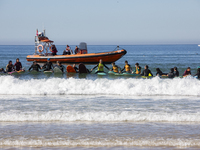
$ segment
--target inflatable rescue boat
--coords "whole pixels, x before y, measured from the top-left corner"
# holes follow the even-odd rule
[[[52,63],[53,62],[59,61],[63,63],[77,63],[94,64],[98,63],[100,59],[102,59],[104,63],[109,64],[116,61],[126,54],[127,52],[126,50],[118,48],[120,47],[118,45],[117,47],[114,51],[97,53],[88,53],[87,46],[87,44],[83,42],[79,44],[79,48],[78,49],[77,54],[63,55],[55,55],[57,50],[55,48],[56,48],[54,44],[53,43],[54,41],[47,39],[49,38],[45,36],[45,30],[42,32],[38,33],[38,30],[35,38],[35,52],[33,55],[29,55],[26,57],[27,61],[33,61],[42,62],[46,62],[49,57]]]

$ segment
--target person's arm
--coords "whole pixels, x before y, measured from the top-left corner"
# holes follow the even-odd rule
[[[149,69],[149,73],[151,74],[152,77],[153,75]]]
[[[183,76],[187,75],[186,74],[186,71],[184,71]]]
[[[6,71],[8,71],[8,64],[6,67]]]
[[[124,65],[124,68],[120,71],[124,71],[125,67]]]
[[[33,65],[31,65],[31,68],[30,66],[29,71],[33,68]]]
[[[129,64],[130,70],[132,73],[132,68]]]
[[[109,70],[109,68],[104,64],[103,64],[105,68]]]
[[[36,65],[39,67],[37,68],[42,69],[40,65],[38,64]]]
[[[98,64],[93,68],[90,70],[92,71],[96,68],[97,68],[99,64]]]
[[[22,65],[20,61],[20,68],[22,68]]]

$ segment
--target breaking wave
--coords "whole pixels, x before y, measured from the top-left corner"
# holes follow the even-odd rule
[[[149,96],[162,95],[176,96],[174,95],[187,96],[200,96],[200,80],[195,79],[191,77],[192,78],[188,78],[180,79],[182,78],[168,79],[161,79],[157,77],[150,79],[136,79],[132,78],[126,79],[117,79],[113,80],[107,79],[98,79],[94,80],[90,79],[77,79],[73,78],[63,79],[58,78],[40,79],[35,79],[23,80],[10,76],[0,76],[0,95],[62,95],[60,94],[69,95],[131,95],[136,96],[145,95]]]

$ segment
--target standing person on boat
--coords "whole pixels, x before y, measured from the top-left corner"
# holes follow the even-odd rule
[[[22,70],[22,65],[20,61],[19,63],[19,57],[18,59],[17,57],[16,62],[14,65],[15,70],[17,71]]]
[[[43,68],[44,70],[45,71],[49,71],[54,69],[52,69],[53,67],[52,62],[50,62],[50,58],[48,58],[46,63],[42,66],[42,70]],[[44,68],[45,68],[46,69],[44,69]]]
[[[171,68],[170,72],[167,74],[168,78],[174,78],[175,76],[174,72],[174,68]]]
[[[142,71],[141,76],[149,77],[147,76],[153,76],[153,75],[149,69],[147,68],[149,68],[148,65],[145,65],[143,72]]]
[[[38,72],[39,70],[40,69],[41,69],[40,65],[36,63],[38,62],[34,61],[33,62],[33,63],[29,69],[30,72],[31,69]]]
[[[133,73],[138,74],[142,73],[141,72],[141,66],[140,68],[139,63],[136,63],[135,66],[135,71],[134,69]]]
[[[97,72],[95,72],[95,74],[100,72],[104,72],[104,67],[106,67],[109,71],[109,69],[103,62],[101,58],[99,61],[99,65],[98,63],[93,69],[92,67],[91,72],[96,68],[98,67]]]
[[[56,46],[54,45],[52,45],[50,49],[50,51],[51,51],[53,56],[58,54],[56,53],[58,52]]]
[[[132,69],[130,65],[129,66],[127,59],[125,62],[125,66],[124,67],[121,71],[122,73],[124,69],[126,71],[124,72],[131,73],[132,71]]]
[[[63,72],[64,72],[64,66],[60,63],[62,62],[57,61],[57,63],[54,68],[57,67]]]
[[[191,75],[191,70],[189,66],[185,71],[183,75],[184,77],[190,75]]]
[[[6,68],[6,72],[10,72],[14,71],[14,65],[13,65],[11,60],[10,60],[7,65]]]
[[[73,67],[77,74],[79,71],[79,70],[76,66],[76,64],[73,64]]]
[[[198,67],[197,72],[194,76],[197,76],[198,79],[200,79],[200,67],[199,69]]]
[[[76,55],[79,51],[79,49],[76,45],[74,52]]]
[[[178,67],[174,67],[174,73],[175,77],[179,77],[179,72],[177,68]]]
[[[163,73],[159,68],[156,68],[157,74],[156,72],[156,76],[161,76],[165,75],[166,77],[167,73]]]
[[[116,65],[114,61],[112,64],[112,69],[110,70],[116,73],[121,73],[121,68]]]

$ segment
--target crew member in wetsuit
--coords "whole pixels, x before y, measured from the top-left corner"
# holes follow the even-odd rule
[[[113,61],[112,65],[112,69],[110,70],[116,73],[121,73],[121,68],[116,65],[115,64]]]
[[[186,76],[191,75],[191,71],[189,66],[185,71],[183,75],[184,76]]]
[[[6,67],[6,72],[10,72],[14,71],[14,65],[13,65],[11,60],[10,60]]]
[[[168,78],[174,78],[175,76],[174,72],[174,68],[171,68],[170,72],[167,74]]]
[[[99,67],[98,68],[97,72],[94,73],[104,72],[104,67],[108,69],[109,71],[109,69],[103,62],[101,58],[99,61],[99,65],[98,63],[94,68],[91,69],[92,72],[95,68]]]
[[[174,67],[174,73],[175,77],[179,77],[179,72],[177,68],[178,67]]]
[[[153,76],[153,75],[149,69],[148,70],[148,65],[145,65],[144,69],[145,68],[141,74],[141,76]]]
[[[132,69],[130,65],[129,66],[127,59],[125,62],[125,66],[124,67],[121,71],[122,73],[125,69],[125,72],[130,73],[132,72]]]
[[[136,63],[135,65],[135,69],[133,73],[138,74],[142,73],[141,72],[141,66],[140,68],[139,63]]]
[[[57,61],[57,63],[54,68],[57,67],[63,72],[64,72],[64,66],[60,63],[62,62]]]
[[[18,59],[17,57],[16,62],[14,65],[15,70],[17,71],[22,70],[22,65],[20,61],[19,63],[19,57]]]
[[[38,62],[34,61],[33,62],[33,63],[29,69],[30,72],[31,69],[35,71],[39,71],[39,69],[41,69],[40,65],[36,63]]]
[[[194,76],[197,76],[198,79],[200,79],[200,67],[199,69],[198,67],[197,72]]]
[[[77,74],[79,71],[79,70],[76,66],[76,64],[73,64],[73,67]]]
[[[162,72],[159,68],[156,68],[157,74],[156,72],[156,76],[158,76],[167,75],[167,74]]]
[[[52,70],[53,66],[51,61],[50,63],[50,58],[48,58],[46,63],[42,66],[42,70],[43,69],[45,70],[43,71],[48,71]],[[44,68],[45,68],[46,69],[44,69]]]

